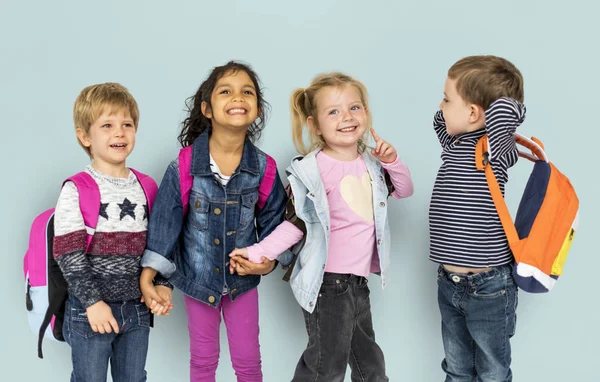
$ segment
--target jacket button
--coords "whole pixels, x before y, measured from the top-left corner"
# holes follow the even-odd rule
[[[195,204],[195,208],[199,208],[200,206],[200,201],[198,200],[196,200],[194,206]]]
[[[385,203],[383,202],[381,202],[380,205],[381,207],[385,207]]]
[[[208,302],[211,303],[211,304],[215,302],[215,297],[213,296],[209,296],[208,298]]]
[[[221,244],[220,243],[220,240],[217,238],[214,239],[214,244],[217,245]]]
[[[215,267],[214,271],[215,273],[219,273],[220,271],[218,267]]]
[[[216,215],[220,215],[221,213],[221,209],[219,208],[215,208],[214,210],[214,214]]]
[[[232,289],[230,292],[231,294],[235,294],[237,290],[236,288]]]

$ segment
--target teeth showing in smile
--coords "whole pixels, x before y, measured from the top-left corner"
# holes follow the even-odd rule
[[[350,126],[352,127],[348,127],[340,129],[339,131],[343,132],[347,132],[354,131],[356,128],[356,126]]]
[[[239,108],[233,108],[235,109],[231,109],[227,112],[229,115],[238,114],[245,114],[247,110]]]
[[[109,146],[117,148],[122,148],[126,147],[126,144],[113,144]]]

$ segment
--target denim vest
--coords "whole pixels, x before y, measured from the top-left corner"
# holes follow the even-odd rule
[[[290,284],[295,297],[302,308],[309,312],[314,310],[325,270],[329,246],[330,213],[326,192],[320,174],[316,158],[317,150],[303,157],[299,156],[293,159],[291,164],[286,171],[294,196],[296,215],[305,223],[307,231],[305,241],[296,261],[290,280]],[[390,263],[389,254],[390,234],[387,215],[387,200],[388,192],[384,176],[384,171],[379,161],[366,150],[362,156],[369,173],[372,185],[374,217],[376,236],[376,247],[381,269],[382,288],[386,286]]]
[[[225,187],[218,182],[210,168],[209,145],[210,130],[206,130],[193,142],[191,169],[193,184],[189,199],[188,213],[184,217],[179,180],[179,167],[177,159],[170,163],[161,182],[150,218],[148,228],[147,245],[141,264],[156,270],[187,295],[213,306],[217,306],[226,287],[231,300],[259,285],[261,276],[252,275],[244,276],[229,273],[229,254],[233,249],[250,246],[266,236],[283,221],[285,206],[287,199],[284,188],[278,174],[263,209],[257,207],[259,185],[266,168],[267,156],[246,139],[240,164]]]

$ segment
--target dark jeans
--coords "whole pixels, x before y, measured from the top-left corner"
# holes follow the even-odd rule
[[[369,290],[366,278],[353,275],[325,273],[315,309],[312,314],[303,311],[309,339],[308,344],[297,365],[293,382],[343,382],[348,363],[352,371],[351,378],[353,382],[376,382],[387,381],[383,352],[375,341],[370,308]]]
[[[85,310],[79,301],[74,297],[70,295],[66,305],[63,331],[66,342],[72,347],[72,357],[73,371],[71,375],[71,382],[105,382],[107,378],[108,364],[110,360],[112,378],[114,382],[141,382],[146,381],[145,367],[148,345],[150,316],[149,311],[144,304],[136,300],[107,303],[111,308],[119,327],[119,333],[100,334],[92,331]]]
[[[445,382],[512,382],[510,338],[515,334],[516,323],[517,289],[512,274],[513,267],[509,263],[478,274],[463,274],[453,273],[440,266],[438,270],[438,302],[442,319],[442,334],[445,353],[445,358],[442,363],[442,367],[446,374]]]

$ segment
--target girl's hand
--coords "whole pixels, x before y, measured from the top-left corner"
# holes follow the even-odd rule
[[[163,306],[167,309],[166,310],[165,312],[164,309],[162,314],[167,315],[169,315],[170,311],[171,310],[172,310],[174,306],[172,302],[172,289],[166,286],[162,285],[157,285],[155,288],[157,294],[167,303]]]
[[[172,305],[170,299],[170,290],[167,295],[163,289],[169,289],[171,288],[160,286],[154,286],[152,283],[142,282],[140,284],[140,288],[143,296],[142,300],[151,311],[153,313],[159,316],[162,315],[168,315],[171,308],[172,310]],[[163,298],[167,296],[167,299]]]
[[[384,140],[377,134],[373,128],[371,128],[371,132],[375,141],[376,145],[375,149],[371,153],[379,160],[384,163],[391,163],[395,161],[397,157],[397,153],[393,146]]]
[[[261,257],[263,263],[254,263],[245,258],[241,256],[235,256],[230,259],[230,272],[233,271],[237,273],[241,276],[250,275],[262,275],[266,274],[270,272],[274,269],[275,265],[275,260],[270,260],[265,257]]]
[[[248,252],[247,248],[236,248],[229,254],[230,260],[230,264],[229,266],[230,274],[233,274],[235,271],[237,262],[236,261],[236,257],[241,257],[247,259],[249,258]]]

